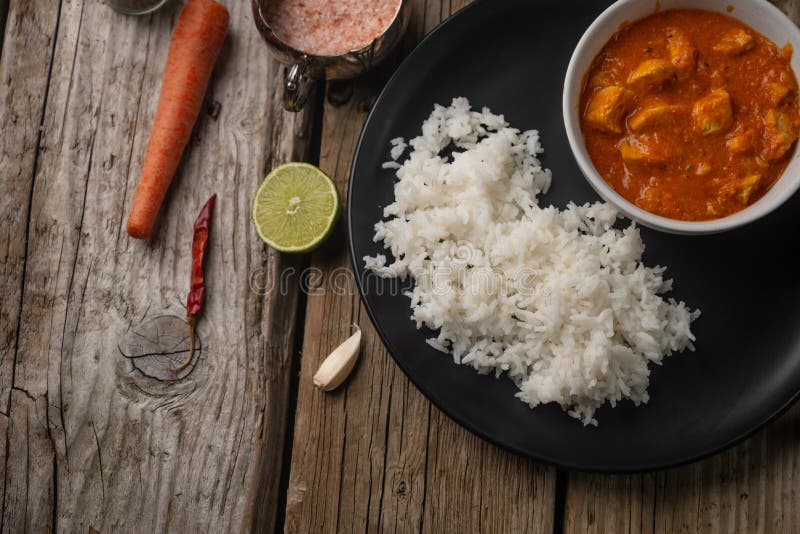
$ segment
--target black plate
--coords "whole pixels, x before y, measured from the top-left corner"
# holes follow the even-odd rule
[[[651,367],[650,403],[636,409],[631,402],[598,410],[599,428],[585,427],[552,404],[532,410],[513,396],[517,388],[507,379],[482,376],[425,345],[427,332],[418,331],[410,320],[409,300],[390,287],[397,283],[365,276],[362,257],[383,251],[373,240],[373,224],[381,218],[383,206],[393,201],[394,174],[380,166],[388,157],[390,138],[415,136],[435,103],[448,104],[454,96],[467,96],[474,107],[488,106],[519,129],[539,128],[545,149],[544,164],[554,172],[553,188],[543,201],[562,207],[567,203],[599,200],[579,171],[568,145],[561,112],[562,83],[573,48],[592,20],[607,6],[607,2],[548,0],[484,0],[460,12],[428,36],[400,67],[379,98],[364,129],[353,167],[348,205],[350,243],[354,267],[367,311],[391,354],[416,386],[451,418],[490,441],[533,458],[566,467],[594,471],[641,471],[692,461],[736,443],[784,410],[796,397],[800,380],[800,274],[791,259],[797,243],[799,196],[768,217],[739,231],[708,237],[682,237],[644,230],[647,265],[669,265],[668,275],[676,279],[672,296],[702,310],[703,316],[694,323],[698,351],[670,356],[662,367]]]

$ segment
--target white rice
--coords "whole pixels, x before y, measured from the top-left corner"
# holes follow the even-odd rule
[[[542,151],[537,131],[520,132],[489,110],[472,111],[466,98],[455,98],[449,107],[437,106],[422,126],[422,134],[409,142],[411,151],[403,162],[395,163],[409,148],[403,139],[393,139],[389,166],[396,168],[395,201],[384,209],[385,220],[375,224],[375,239],[390,251],[395,260],[389,264],[385,255],[364,258],[366,267],[383,277],[412,277],[415,283],[410,293],[412,316],[418,327],[427,326],[439,333],[427,343],[441,352],[451,352],[456,363],[470,365],[481,373],[508,374],[521,390],[515,395],[532,407],[553,401],[584,424],[598,424],[593,413],[602,405],[630,398],[636,405],[648,402],[649,363],[660,364],[665,356],[694,346],[690,325],[701,313],[660,295],[671,290],[671,280],[663,279],[664,267],[649,268],[640,263],[645,246],[634,223],[622,231],[613,227],[618,213],[608,204],[569,205],[565,210],[538,206],[537,195],[547,192],[551,182],[550,170],[543,169],[537,157]],[[451,156],[442,155],[451,146],[457,147]]]

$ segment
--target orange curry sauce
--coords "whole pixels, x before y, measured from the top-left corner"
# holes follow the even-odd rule
[[[670,218],[684,220],[710,220],[733,214],[758,200],[777,181],[787,164],[800,129],[797,79],[790,65],[791,46],[781,49],[748,26],[729,16],[700,10],[670,10],[654,14],[625,27],[613,36],[596,58],[586,76],[581,98],[582,128],[588,152],[597,170],[619,194],[643,209]]]

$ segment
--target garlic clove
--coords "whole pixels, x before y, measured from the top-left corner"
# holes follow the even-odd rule
[[[332,352],[322,363],[313,378],[313,383],[324,391],[331,391],[337,388],[345,381],[352,371],[358,358],[360,350],[361,336],[361,331],[358,325],[354,325],[356,329],[355,333]]]

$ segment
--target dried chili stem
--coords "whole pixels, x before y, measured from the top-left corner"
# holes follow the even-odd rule
[[[196,337],[195,331],[196,323],[196,315],[187,315],[186,320],[190,334],[189,341],[190,339],[190,346],[189,353],[181,363],[174,367],[170,367],[170,371],[178,373],[184,369],[190,364],[194,357]]]

